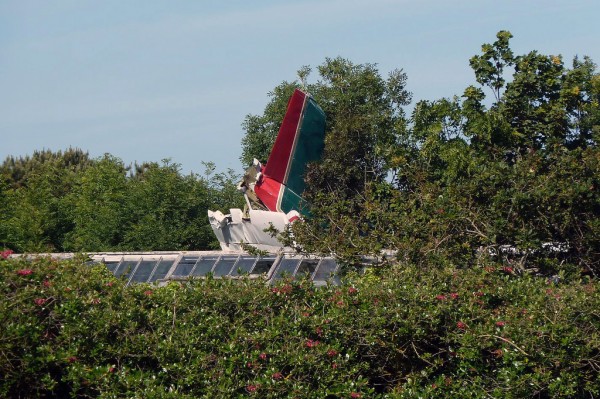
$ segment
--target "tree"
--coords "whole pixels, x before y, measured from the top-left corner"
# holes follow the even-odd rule
[[[509,41],[513,36],[509,31],[501,31],[496,34],[497,40],[492,44],[482,44],[482,54],[473,56],[470,60],[470,64],[475,74],[476,79],[478,83],[491,89],[497,102],[501,96],[501,90],[505,86],[504,70],[514,64],[514,56],[512,51],[509,46]]]
[[[91,164],[85,152],[70,149],[64,152],[37,151],[30,157],[8,157],[0,168],[0,177],[4,183],[1,196],[4,209],[0,218],[0,241],[18,252],[47,252],[64,250],[63,241],[66,234],[72,227],[72,222],[69,204],[65,199],[73,186],[76,174]]]
[[[121,160],[108,154],[106,154],[78,176],[76,185],[68,198],[73,207],[73,219],[74,227],[67,235],[65,246],[67,250],[89,252],[114,250],[120,247],[123,243],[128,213],[126,170]]]
[[[126,167],[120,159],[108,154],[98,159],[90,159],[84,151],[70,149],[64,152],[36,151],[32,156],[10,157],[0,166],[0,246],[22,252],[145,250],[215,249],[218,244],[208,224],[207,208],[239,206],[242,199],[239,195],[233,196],[237,177],[232,172],[215,174],[204,180],[193,174],[182,176],[178,165],[166,160],[161,164],[146,162]]]
[[[389,149],[397,145],[407,127],[403,107],[409,104],[412,95],[405,89],[407,76],[400,70],[391,71],[387,80],[382,78],[374,64],[355,65],[350,61],[340,58],[326,60],[318,69],[322,81],[308,88],[327,114],[327,131],[323,161],[319,164],[315,165],[308,175],[308,186],[313,189],[332,193],[347,198],[351,198],[362,192],[369,182],[382,182],[387,175],[389,156]]]
[[[574,59],[571,69],[565,66],[560,56],[544,55],[534,51],[516,56],[510,48],[511,32],[500,31],[494,44],[483,44],[481,54],[470,58],[477,84],[467,87],[461,97],[418,102],[408,122],[401,108],[411,98],[404,88],[406,77],[401,71],[394,72],[388,80],[383,80],[373,65],[355,65],[344,59],[328,59],[318,68],[320,79],[318,83],[306,86],[327,114],[327,136],[324,160],[308,169],[306,196],[312,204],[312,218],[294,225],[294,238],[309,252],[330,252],[349,257],[370,253],[377,254],[383,248],[396,249],[399,257],[416,262],[469,266],[495,250],[500,259],[520,269],[534,269],[549,274],[561,271],[600,273],[600,245],[596,237],[600,235],[600,199],[597,188],[600,184],[600,157],[598,147],[600,127],[600,75],[590,58]],[[491,90],[494,99],[486,100],[486,90]],[[512,255],[502,252],[501,248],[511,248]]]
[[[458,263],[472,261],[479,252],[475,248],[497,248],[509,245],[519,256],[519,267],[535,267],[548,273],[574,266],[582,266],[589,272],[596,273],[600,267],[599,248],[593,237],[598,234],[599,197],[595,188],[598,184],[598,145],[597,136],[599,108],[597,83],[599,76],[590,58],[574,59],[572,70],[565,67],[560,56],[542,55],[535,51],[515,56],[509,46],[510,32],[500,31],[494,44],[483,44],[482,54],[470,60],[477,82],[493,91],[494,101],[487,108],[484,90],[470,85],[460,99],[418,103],[413,113],[412,135],[414,143],[410,165],[398,171],[398,188],[405,190],[398,207],[419,198],[419,209],[425,208],[424,200],[435,212],[419,217],[419,212],[404,208],[411,220],[421,220],[409,236],[422,238],[424,251],[433,250]],[[419,227],[428,223],[432,226],[446,226],[441,230]],[[508,68],[513,68],[512,76],[507,75]]]
[[[343,58],[327,59],[317,68],[320,79],[316,84],[305,84],[305,88],[323,109],[327,117],[325,152],[322,162],[313,169],[309,176],[312,187],[326,188],[350,196],[360,192],[367,182],[385,180],[389,148],[397,143],[401,134],[405,131],[405,115],[402,107],[409,104],[412,95],[405,89],[407,75],[401,70],[392,71],[387,80],[382,77],[374,64],[357,65]],[[249,163],[254,158],[265,161],[269,154],[285,112],[288,100],[294,89],[300,87],[300,83],[296,81],[280,83],[269,95],[271,99],[262,116],[248,115],[243,126],[247,133],[242,140],[242,162]],[[298,73],[305,82],[311,69],[304,66]],[[332,184],[331,178],[336,178],[336,183]]]
[[[225,172],[221,172],[215,173],[216,165],[212,162],[202,162],[205,169],[204,176],[200,178],[200,182],[206,186],[208,191],[207,199],[210,209],[215,209],[224,210],[232,208],[243,208],[246,203],[238,188],[238,184],[241,179],[240,175],[230,168]]]
[[[310,166],[306,176],[307,190],[303,195],[313,204],[311,211],[313,218],[296,228],[295,237],[302,242],[305,249],[317,251],[341,247],[337,240],[353,241],[352,236],[361,236],[367,231],[373,231],[372,225],[373,221],[361,216],[361,211],[390,186],[386,180],[396,147],[406,139],[406,119],[403,107],[409,104],[412,95],[406,90],[406,74],[401,70],[392,71],[386,79],[382,77],[375,64],[355,64],[343,58],[326,59],[317,69],[319,76],[317,83],[307,84],[310,68],[304,67],[298,72],[301,82],[284,82],[270,93],[271,99],[262,116],[249,115],[246,119],[246,135],[243,140],[243,160],[248,161],[252,158],[251,151],[264,161],[271,148],[285,111],[288,99],[294,89],[301,86],[312,95],[326,114],[326,133],[324,154],[321,162]],[[371,252],[366,245],[355,246],[353,253]]]
[[[73,173],[80,171],[91,165],[94,161],[89,158],[89,153],[77,148],[69,148],[63,152],[59,150],[55,152],[50,150],[35,151],[31,156],[18,157],[8,156],[0,167],[0,176],[3,176],[5,181],[13,188],[17,188],[25,185],[31,174],[36,174],[42,165],[47,164],[54,164]]]
[[[128,183],[129,187],[128,203],[129,211],[128,225],[124,232],[123,247],[134,250],[187,250],[215,248],[217,243],[211,230],[208,225],[207,214],[209,203],[208,188],[206,184],[195,175],[181,176],[180,171],[180,165],[173,163],[169,160],[163,160],[162,164],[152,163],[147,164],[143,174]]]

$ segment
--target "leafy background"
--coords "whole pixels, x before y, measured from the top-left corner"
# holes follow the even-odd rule
[[[327,114],[327,136],[323,161],[310,167],[306,178],[312,218],[294,224],[291,238],[309,253],[333,253],[347,265],[343,286],[316,288],[308,281],[285,281],[270,287],[260,281],[205,279],[160,287],[144,285],[126,287],[101,266],[86,266],[84,258],[69,261],[9,259],[0,261],[0,355],[0,397],[313,397],[318,398],[399,397],[598,397],[599,349],[600,198],[599,193],[600,76],[591,58],[575,59],[568,64],[558,55],[544,55],[534,51],[516,56],[510,48],[511,33],[502,30],[470,60],[475,82],[458,97],[412,103],[405,72],[397,70],[383,78],[374,64],[356,64],[343,58],[328,58],[314,70],[302,66],[296,80],[275,87],[263,114],[246,116],[242,161],[267,158],[291,91],[300,86],[311,93]],[[26,157],[10,157],[0,166],[0,240],[3,259],[11,252],[162,250],[211,249],[217,245],[206,220],[206,210],[240,206],[235,172],[219,173],[207,162],[205,175],[181,175],[179,165],[170,161],[127,166],[109,154],[93,160],[81,149],[69,149],[63,152],[40,151]],[[377,257],[381,264],[360,275],[353,267],[365,254]],[[381,249],[393,249],[392,256],[382,257]]]

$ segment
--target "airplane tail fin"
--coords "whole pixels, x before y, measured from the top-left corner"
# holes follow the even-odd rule
[[[262,171],[262,175],[254,187],[254,191],[258,197],[270,211],[274,211],[287,213],[293,210],[302,213],[305,205],[301,196],[305,188],[304,176],[309,163],[320,160],[324,148],[325,128],[325,114],[311,96],[300,90],[296,89],[289,101],[287,110],[267,163]]]

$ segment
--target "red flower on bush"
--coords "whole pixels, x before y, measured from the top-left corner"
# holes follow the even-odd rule
[[[114,283],[111,281],[109,282],[108,283],[107,281],[106,286],[111,287],[112,287]]]
[[[498,321],[494,324],[498,327],[504,327],[506,323],[503,321]]]
[[[259,354],[259,359],[264,361],[265,360],[267,359],[267,354],[263,352],[264,353]]]
[[[275,372],[274,374],[273,372],[272,378],[276,380],[279,380],[283,378],[283,376],[281,372]]]
[[[100,302],[101,302],[99,298],[94,298],[91,300],[91,304],[98,305],[96,304],[100,304]]]
[[[74,363],[78,360],[77,357],[73,356],[71,356],[67,358],[67,361],[70,363]]]
[[[350,394],[350,398],[355,399],[363,397],[361,396],[363,395],[357,392],[353,392]]]
[[[272,288],[271,292],[275,294],[290,294],[293,288],[290,284],[286,284],[284,285],[285,286]]]
[[[147,296],[151,296],[153,293],[153,291],[151,290],[148,290],[144,291],[144,294]]]
[[[480,297],[484,296],[484,293],[479,291],[480,292],[475,292],[472,294],[478,297]]]
[[[335,363],[332,363],[332,369],[337,369],[338,367],[337,363],[333,362]]]
[[[281,292],[284,293],[291,293],[292,289],[293,289],[292,285],[288,284],[286,284],[282,287],[281,288]]]
[[[460,321],[458,322],[457,323],[457,328],[461,330],[464,330],[468,327],[467,326],[464,322]]]
[[[48,280],[44,280],[42,284],[43,284],[43,286],[47,288],[51,286],[53,284]]]
[[[446,300],[446,296],[444,295],[440,295],[442,294],[438,295],[435,298],[440,301]]]
[[[247,384],[246,389],[249,393],[253,393],[257,391],[258,387],[258,385],[248,385]]]
[[[506,266],[508,267],[503,267],[502,271],[507,274],[512,274],[514,273],[514,269],[511,267]]]
[[[46,303],[46,299],[42,298],[36,298],[34,301],[35,304],[39,306],[41,306],[45,304]]]
[[[459,296],[458,293],[457,293],[453,292],[455,293],[450,293],[450,295],[451,299],[456,300],[454,299],[458,299]]]
[[[359,291],[357,289],[353,287],[349,287],[348,290],[348,292],[350,295],[355,294]]]
[[[29,269],[22,269],[17,271],[17,274],[23,276],[31,275],[33,272],[33,270]]]
[[[316,334],[320,337],[322,337],[323,333],[323,329],[321,327],[317,327],[315,330]]]
[[[306,347],[311,348],[313,348],[319,345],[320,342],[318,340],[314,340],[309,339],[306,343]]]
[[[5,259],[7,259],[12,253],[13,255],[13,251],[9,249],[5,250],[0,252],[0,258]]]
[[[339,353],[335,350],[331,349],[327,351],[327,355],[330,357],[333,357],[337,355]]]

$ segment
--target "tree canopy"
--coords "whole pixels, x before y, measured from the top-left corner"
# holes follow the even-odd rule
[[[344,58],[328,59],[318,68],[319,78],[315,84],[306,84],[308,66],[300,70],[300,81],[284,82],[274,90],[263,116],[247,116],[242,160],[247,161],[253,152],[261,157],[268,153],[276,132],[274,128],[284,111],[286,98],[294,87],[304,86],[322,106],[327,116],[326,150],[322,162],[312,167],[306,175],[312,218],[294,226],[294,237],[309,252],[331,252],[350,257],[368,253],[377,254],[383,248],[396,250],[399,257],[420,262],[441,261],[461,266],[471,264],[483,253],[496,254],[500,260],[553,273],[560,269],[581,270],[595,274],[600,272],[599,226],[600,200],[598,194],[600,158],[598,147],[600,128],[600,76],[592,59],[576,57],[568,68],[560,55],[544,55],[534,51],[516,56],[510,47],[511,32],[499,31],[495,43],[482,45],[481,53],[470,58],[475,80],[459,97],[417,101],[408,118],[404,109],[410,103],[411,95],[406,89],[407,76],[400,70],[393,71],[385,80],[373,64],[356,65]]]
[[[182,175],[178,164],[165,160],[126,167],[121,160],[108,154],[93,160],[82,150],[70,149],[64,152],[41,151],[25,157],[9,157],[0,167],[0,245],[19,252],[33,252],[147,250],[197,250],[218,248],[218,244],[208,224],[207,209],[239,206],[243,198],[232,195],[238,177],[231,171],[224,173],[214,173],[214,165],[206,164],[206,173],[203,177],[196,174]]]
[[[363,255],[382,256],[383,249],[391,249],[394,261],[358,274],[347,268],[339,286],[316,287],[309,279],[282,279],[268,287],[259,279],[198,278],[159,286],[143,284],[126,285],[102,265],[89,265],[84,256],[62,262],[50,257],[9,257],[10,251],[0,251],[0,323],[4,328],[0,345],[0,395],[8,397],[286,397],[412,398],[417,397],[592,397],[600,393],[600,345],[598,323],[600,256],[600,74],[591,58],[576,58],[567,66],[561,56],[531,52],[519,55],[510,50],[511,33],[502,31],[469,60],[475,79],[460,96],[416,102],[408,113],[411,95],[406,89],[407,76],[399,69],[382,78],[375,64],[355,64],[343,58],[327,59],[317,69],[317,82],[309,83],[311,68],[301,67],[298,81],[284,82],[274,89],[263,114],[245,117],[242,161],[267,158],[293,88],[302,87],[312,94],[327,114],[326,145],[322,162],[309,166],[305,196],[312,203],[311,216],[293,224],[290,238],[305,252],[335,254],[345,266]],[[241,206],[234,172],[215,173],[215,164],[204,162],[205,174],[182,175],[179,165],[168,160],[129,165],[109,154],[93,159],[77,148],[61,152],[39,151],[28,157],[8,157],[0,167],[0,246],[20,252],[162,250],[210,249],[217,245],[208,225],[206,210]]]
[[[475,265],[484,256],[520,268],[548,273],[581,271],[596,275],[600,272],[600,197],[598,193],[600,170],[600,75],[592,59],[575,57],[568,65],[560,55],[545,55],[535,51],[517,55],[510,47],[511,32],[499,31],[494,42],[481,45],[481,52],[470,59],[475,81],[457,97],[418,101],[410,109],[412,95],[407,89],[407,76],[400,68],[383,76],[375,64],[356,64],[344,58],[328,58],[316,68],[300,67],[297,80],[282,82],[269,93],[270,98],[262,115],[248,115],[243,123],[242,162],[249,164],[254,157],[266,161],[293,90],[298,87],[310,92],[326,113],[326,137],[323,160],[308,167],[305,197],[312,205],[311,218],[294,225],[293,237],[304,251],[333,253],[349,259],[368,254],[380,254],[382,249],[394,250],[397,258],[416,262],[464,266]],[[217,246],[206,221],[206,210],[242,205],[242,199],[235,189],[235,172],[214,174],[214,164],[206,163],[206,175],[181,175],[179,165],[168,160],[126,167],[121,160],[108,154],[96,160],[77,148],[61,152],[39,151],[28,157],[9,157],[0,167],[0,244],[16,251],[63,251],[208,249]]]

